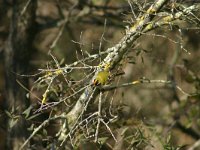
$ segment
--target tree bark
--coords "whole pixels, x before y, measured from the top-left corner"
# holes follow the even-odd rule
[[[24,1],[18,0],[13,0],[11,4],[11,8],[12,14],[10,20],[10,26],[8,38],[5,45],[4,54],[5,79],[6,101],[6,108],[9,113],[13,114],[13,116],[19,116],[14,119],[8,116],[7,123],[7,149],[18,149],[20,145],[21,145],[28,134],[25,120],[21,115],[24,110],[29,106],[29,101],[26,97],[26,91],[18,84],[16,80],[20,77],[18,74],[25,74],[30,67],[29,62],[32,52],[33,54],[32,42],[34,38],[35,32],[35,18],[36,8],[37,4],[35,0],[30,2],[30,3],[26,9],[25,13],[21,15],[21,13],[27,1],[23,0]],[[28,78],[24,78],[19,80],[24,86],[28,87]],[[14,120],[17,124],[12,125]]]

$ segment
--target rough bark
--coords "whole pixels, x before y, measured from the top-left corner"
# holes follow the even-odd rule
[[[26,92],[16,81],[20,76],[17,74],[24,74],[30,67],[29,62],[32,52],[32,43],[34,36],[35,23],[36,1],[32,1],[28,6],[24,14],[20,14],[26,3],[26,1],[14,0],[11,4],[11,8],[12,14],[10,18],[10,26],[8,38],[5,45],[4,54],[5,79],[6,107],[7,111],[13,114],[13,116],[19,116],[14,119],[8,116],[7,123],[7,149],[18,149],[21,143],[22,144],[24,139],[27,135],[25,118],[20,114],[28,107],[29,103],[28,99],[26,97]],[[19,80],[24,86],[28,87],[28,82],[27,77]],[[16,119],[17,123],[13,126],[10,124]]]

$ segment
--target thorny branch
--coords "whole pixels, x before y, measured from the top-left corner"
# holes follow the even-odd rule
[[[117,65],[123,58],[126,53],[133,47],[135,41],[141,36],[147,32],[164,25],[173,25],[173,21],[179,19],[183,19],[188,20],[187,16],[192,14],[193,11],[197,9],[194,5],[187,8],[182,7],[182,10],[177,12],[173,15],[169,14],[163,16],[158,20],[153,20],[159,12],[159,10],[170,0],[159,0],[152,4],[149,9],[140,16],[136,18],[136,22],[130,26],[125,35],[117,44],[112,47],[107,49],[105,52],[101,52],[98,54],[91,55],[70,65],[66,65],[64,68],[57,66],[59,68],[51,71],[55,71],[55,73],[59,73],[56,71],[60,71],[59,74],[63,74],[67,73],[69,69],[75,69],[77,64],[84,62],[87,60],[94,59],[99,57],[99,55],[107,54],[104,60],[96,67],[92,66],[84,66],[89,69],[94,68],[97,70],[95,74],[102,70],[108,69],[110,71],[114,69]],[[80,92],[84,91],[79,98],[76,103],[68,113],[65,112],[58,117],[53,119],[62,119],[63,121],[62,126],[60,130],[58,135],[61,145],[65,142],[67,138],[71,139],[71,135],[73,135],[74,131],[84,122],[90,120],[91,117],[97,116],[97,125],[96,132],[94,136],[96,142],[98,139],[98,135],[100,123],[103,123],[110,132],[116,141],[114,135],[108,125],[101,117],[101,95],[100,93],[99,107],[99,111],[81,121],[80,119],[86,110],[90,102],[99,94],[100,90],[91,85],[94,77],[92,77],[87,86],[83,88],[79,91],[75,93],[75,95]],[[31,135],[21,147],[22,149],[34,135],[44,126],[50,121],[46,120],[36,129],[34,131]],[[149,80],[148,84],[149,83],[160,83],[171,84],[171,81],[157,80]],[[61,29],[55,41],[51,46],[50,50],[56,45],[57,41],[61,34],[63,29]],[[54,104],[56,105],[60,103],[73,96],[74,95],[70,95],[70,96],[63,99]],[[148,83],[146,82],[139,82],[129,84],[125,84],[121,87],[132,85],[139,83]],[[181,92],[185,93],[180,87],[176,86]],[[41,70],[41,72],[50,71],[48,70]],[[200,21],[196,17],[196,22]],[[110,87],[111,89],[117,87]],[[67,19],[63,22],[66,23]]]
[[[104,68],[107,66],[109,66],[109,70],[112,70],[116,65],[123,57],[124,54],[132,47],[133,41],[134,41],[141,35],[137,32],[140,31],[142,31],[150,20],[153,19],[154,15],[153,14],[160,10],[163,5],[168,1],[166,0],[160,0],[155,3],[148,9],[146,14],[145,14],[140,18],[138,18],[139,21],[132,27],[130,29],[128,33],[122,38],[120,42],[113,47],[108,49],[109,51],[112,50],[102,62],[100,65],[103,69]],[[75,120],[77,120],[78,116],[79,116],[82,109],[83,109],[83,105],[92,91],[93,91],[92,87],[88,87],[80,97],[76,104],[73,108],[67,115],[68,122],[69,124],[69,128],[73,125]]]
[[[143,32],[142,31],[147,25],[155,16],[154,14],[159,11],[162,7],[167,1],[168,0],[160,0],[151,5],[151,6],[147,11],[147,13],[144,13],[142,17],[140,17],[136,20],[139,20],[132,26],[126,34],[120,41],[120,42],[113,47],[108,49],[109,51],[112,50],[102,62],[99,66],[101,66],[101,69],[105,69],[111,70],[120,62],[123,57],[124,54],[133,46],[133,42],[141,35],[139,32]],[[91,86],[88,86],[88,87],[80,97],[73,108],[72,109],[66,116],[67,116],[68,128],[71,129],[74,125],[74,124],[80,116],[83,109],[85,109],[84,106],[84,105],[88,98],[93,92],[94,91],[94,97],[98,94],[98,91],[96,91],[95,92]],[[65,133],[62,132],[60,135],[59,139],[63,141],[67,140],[66,139]],[[60,129],[62,130],[65,132],[66,132],[66,124],[64,124],[64,126]],[[98,69],[97,73],[99,71]],[[90,83],[92,82],[91,80]]]

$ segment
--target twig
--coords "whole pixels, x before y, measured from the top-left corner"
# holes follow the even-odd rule
[[[36,128],[34,130],[30,136],[29,136],[27,140],[26,138],[26,140],[20,148],[19,150],[22,150],[27,143],[28,145],[28,143],[33,136],[43,127],[47,125],[50,121],[58,119],[62,119],[66,117],[64,116],[55,116],[53,117],[48,119],[42,122],[43,123]]]
[[[20,11],[20,16],[23,16],[29,5],[31,1],[32,0],[28,0],[25,5],[21,12]]]
[[[102,87],[101,88],[101,89],[106,91],[111,90],[118,88],[126,87],[128,86],[132,86],[137,84],[150,83],[160,83],[169,84],[173,84],[173,82],[164,80],[156,80],[142,79],[140,80],[136,80],[132,82],[125,83],[120,85],[106,85]],[[193,96],[198,94],[189,94],[182,90],[182,88],[181,88],[177,85],[174,86],[182,93],[188,96]]]
[[[138,22],[132,27],[131,27],[129,31],[120,41],[120,42],[111,48],[107,49],[110,51],[111,50],[112,52],[108,54],[106,58],[102,62],[99,66],[101,66],[104,68],[105,66],[109,66],[109,69],[113,69],[119,62],[123,57],[124,54],[132,47],[133,43],[133,41],[137,39],[140,35],[137,31],[141,31],[147,24],[150,20],[154,18],[154,15],[152,15],[161,9],[161,7],[169,0],[158,0],[148,9],[146,14],[142,15],[144,16],[140,18],[138,18]],[[85,101],[87,101],[88,96],[85,95],[85,93],[89,93],[88,94],[92,93],[93,90],[92,87],[88,87],[83,94],[82,94],[72,110],[67,114],[67,117],[70,118],[70,121],[73,125],[73,122],[75,122],[80,114],[82,109],[83,109]],[[69,128],[71,125],[72,124],[69,124]]]
[[[196,141],[188,150],[194,150],[200,147],[200,139]]]
[[[101,113],[102,99],[102,92],[100,92],[99,100],[98,109],[98,117],[96,129],[95,136],[95,142],[99,141],[98,140],[98,136],[99,130],[101,119]]]

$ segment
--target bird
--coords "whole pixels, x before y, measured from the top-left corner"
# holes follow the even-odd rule
[[[98,72],[95,76],[93,81],[93,85],[98,86],[104,85],[108,82],[110,74],[109,71],[102,71]]]

